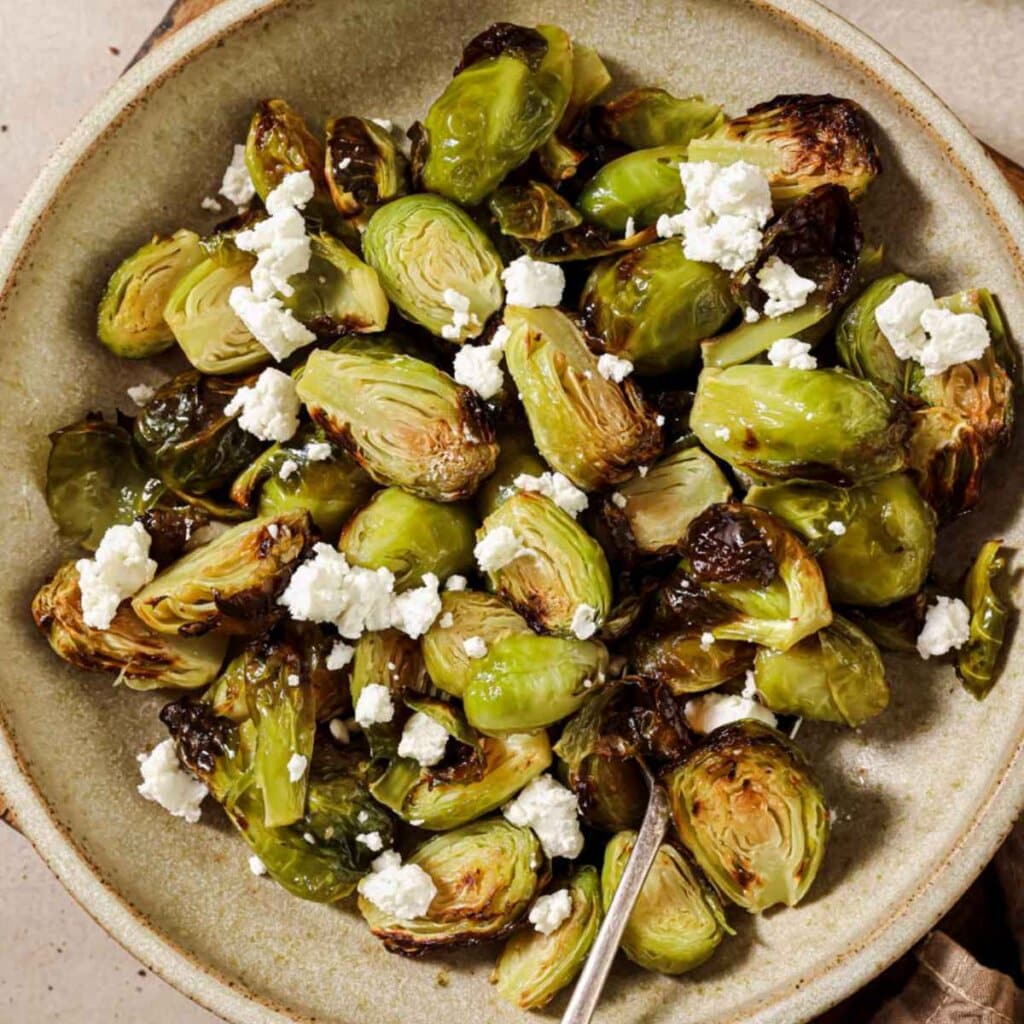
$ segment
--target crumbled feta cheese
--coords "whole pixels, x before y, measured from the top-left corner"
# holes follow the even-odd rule
[[[147,405],[153,398],[155,394],[154,388],[141,382],[140,384],[128,387],[127,392],[128,396],[135,405],[141,408]]]
[[[491,528],[475,546],[474,555],[481,572],[495,572],[505,567],[517,558],[529,553],[529,549],[524,546],[511,527],[503,525]]]
[[[383,840],[378,830],[366,833],[358,833],[356,836],[356,841],[365,846],[372,852],[380,852],[383,848]]]
[[[363,687],[356,702],[355,713],[356,722],[364,728],[377,724],[383,724],[393,720],[395,708],[388,687],[377,683],[370,683]]]
[[[597,369],[600,375],[606,379],[617,383],[622,381],[633,372],[633,363],[626,359],[618,357],[610,353],[605,353],[599,356]]]
[[[448,740],[448,734],[444,727],[427,714],[418,711],[411,716],[406,723],[401,736],[398,748],[398,756],[417,760],[422,766],[433,766],[444,758]]]
[[[336,741],[342,744],[348,744],[351,738],[349,731],[344,721],[339,718],[332,718],[328,724],[328,728],[331,735]]]
[[[146,799],[157,803],[171,814],[193,824],[201,817],[201,805],[208,792],[207,787],[183,770],[176,753],[173,739],[166,739],[156,746],[149,755],[139,754],[138,759],[143,782],[137,787],[139,794]]]
[[[687,722],[693,730],[702,733],[709,733],[726,724],[745,719],[755,719],[774,727],[778,723],[775,715],[756,701],[740,696],[715,693],[707,693],[686,702],[684,710]]]
[[[682,235],[684,230],[684,218],[683,214],[662,214],[657,219],[655,226],[658,237],[664,239]]]
[[[559,783],[548,773],[530,782],[515,799],[504,807],[503,813],[507,820],[514,825],[531,828],[537,836],[546,854],[550,857],[561,856],[574,860],[582,852],[584,840],[578,819],[578,807],[575,795]]]
[[[638,472],[641,478],[645,478],[649,473],[650,467],[645,465],[638,466]]]
[[[480,636],[473,636],[465,639],[462,644],[465,654],[472,659],[480,659],[485,657],[488,652],[487,642]]]
[[[582,640],[586,640],[595,634],[597,630],[597,609],[587,603],[581,603],[575,608],[570,627],[575,636]]]
[[[631,237],[636,232],[634,216],[629,216],[626,221],[624,231],[624,237],[627,238]]]
[[[288,458],[282,462],[279,470],[278,475],[281,480],[285,481],[299,471],[299,465],[294,459]]]
[[[700,641],[700,646],[702,650],[707,651],[715,644],[716,640],[714,634],[708,631],[706,631],[701,634]]]
[[[828,522],[826,529],[837,537],[841,537],[847,532],[847,528],[843,522],[836,520]]]
[[[657,426],[662,428],[665,424],[666,418],[664,415],[660,413],[656,415],[655,420]]]
[[[479,333],[481,326],[479,319],[471,310],[471,301],[469,297],[452,288],[446,288],[442,294],[442,301],[446,307],[452,310],[452,322],[441,327],[441,336],[448,340],[461,341],[470,336],[475,336]]]
[[[300,781],[303,777],[306,771],[308,764],[308,760],[306,756],[297,753],[292,755],[287,763],[287,769],[289,780],[294,783]]]
[[[755,673],[751,670],[746,670],[743,688],[741,692],[741,696],[747,699],[752,700],[758,698],[758,692],[756,684],[756,678]]]
[[[817,286],[813,280],[800,276],[794,268],[776,256],[771,256],[757,274],[758,285],[768,298],[764,306],[764,314],[770,318],[775,318],[798,309],[805,304],[810,294],[816,290]]]
[[[202,199],[200,204],[202,209],[212,212],[217,213],[221,212],[223,208],[221,203],[214,197],[207,196]]]
[[[219,193],[237,206],[242,207],[247,205],[255,198],[256,191],[247,167],[245,159],[245,146],[240,144],[234,144],[232,158],[224,173]]]
[[[915,281],[907,281],[895,288],[890,296],[875,309],[876,324],[898,357],[904,359],[916,358],[920,355],[926,340],[921,321],[922,314],[936,307],[934,295],[929,285]]]
[[[141,523],[135,522],[129,525],[118,524],[107,529],[92,559],[79,559],[77,563],[83,620],[91,628],[105,630],[109,628],[122,601],[132,596],[155,577],[158,563],[149,558],[151,538]]]
[[[729,441],[731,437],[731,432],[729,428],[725,426],[715,429],[713,433],[715,437],[725,442]]]
[[[773,366],[790,368],[802,370],[814,370],[817,366],[816,356],[811,355],[811,345],[794,338],[782,338],[773,342],[768,351],[768,359]]]
[[[515,487],[522,491],[541,493],[549,498],[559,507],[575,518],[588,506],[588,499],[586,494],[560,472],[545,472],[537,476],[526,474],[519,474],[513,481]]]
[[[760,313],[755,307],[748,307],[744,313],[744,321],[747,323],[756,323],[760,318]]]
[[[501,389],[504,382],[504,374],[501,367],[503,349],[493,343],[485,345],[463,345],[455,355],[453,365],[453,375],[456,382],[472,390],[485,400],[493,398]]]
[[[316,335],[304,326],[286,309],[278,298],[272,297],[265,299],[258,298],[250,287],[243,286],[234,287],[228,297],[229,305],[255,339],[268,350],[275,360],[281,361],[298,349],[315,341]]]
[[[438,621],[439,628],[448,629],[452,627],[454,623],[454,618],[452,612],[445,612]]]
[[[332,446],[327,442],[312,442],[307,444],[304,450],[304,454],[307,460],[311,462],[325,461],[331,458],[333,453]]]
[[[550,935],[560,927],[562,923],[570,917],[572,912],[572,902],[571,895],[568,889],[562,889],[553,893],[541,896],[534,904],[528,915],[529,922],[534,925],[536,931],[544,935]]]
[[[524,255],[514,260],[502,273],[502,280],[506,289],[506,301],[508,305],[533,308],[538,307],[554,307],[560,305],[565,287],[565,276],[561,267],[557,264],[534,260]]]
[[[761,229],[749,218],[729,215],[711,219],[707,219],[688,209],[682,215],[684,242],[684,253],[688,259],[716,264],[732,272],[737,271],[755,258],[760,248],[762,237]]]
[[[268,368],[263,370],[252,387],[241,387],[224,409],[225,416],[238,416],[238,424],[244,430],[265,441],[283,442],[289,440],[298,429],[301,404],[298,397],[294,380],[287,374],[274,368]]]
[[[345,157],[337,163],[337,170],[342,171],[348,168],[352,161],[350,157]]]
[[[301,837],[310,845],[316,845],[316,838],[312,833],[308,832],[304,832]]]
[[[921,325],[925,332],[927,340],[918,358],[926,377],[941,374],[954,365],[980,358],[989,346],[990,338],[986,321],[981,317],[972,313],[957,314],[947,309],[930,309],[921,314]]]
[[[260,858],[255,855],[251,855],[248,859],[248,866],[251,874],[258,877],[266,875],[267,871],[266,867]]]
[[[293,688],[299,686],[301,682],[299,674],[295,673],[291,673],[287,675],[286,680],[288,686]]]
[[[445,586],[445,590],[452,592],[458,592],[465,591],[468,585],[468,581],[464,575],[454,574],[447,579]]]
[[[442,604],[439,592],[439,579],[434,573],[423,574],[421,587],[402,592],[394,599],[392,615],[392,625],[413,639],[417,638],[427,631],[441,612]]]
[[[970,612],[963,600],[940,596],[927,610],[923,627],[917,639],[917,648],[921,657],[926,660],[933,656],[940,656],[950,651],[962,647],[970,638]]]
[[[627,497],[618,491],[612,492],[611,499],[612,504],[617,508],[624,509],[628,502]]]
[[[353,660],[354,654],[354,647],[341,640],[336,640],[326,659],[326,668],[330,671],[338,671],[343,669]]]
[[[362,896],[384,913],[401,921],[413,920],[426,914],[437,892],[436,887],[429,874],[415,864],[402,864],[400,855],[394,851],[386,851],[373,861],[370,874],[363,877],[358,884],[358,890]]]

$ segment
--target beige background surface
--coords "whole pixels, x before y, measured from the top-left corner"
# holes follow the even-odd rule
[[[216,1018],[187,1002],[121,950],[76,906],[17,834],[0,827],[0,1020],[29,1024],[46,1021],[85,1024],[145,1021],[149,1024],[215,1024]],[[110,83],[161,16],[169,0],[0,0],[0,223],[5,223],[36,172],[55,146]],[[1024,162],[1024,125],[1018,106],[1024,87],[1024,0],[832,0],[829,5],[877,38],[928,82],[979,136],[1020,162]],[[166,885],[176,866],[167,864],[167,876],[153,879],[153,885]]]

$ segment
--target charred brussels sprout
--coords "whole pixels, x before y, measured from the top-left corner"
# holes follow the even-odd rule
[[[204,259],[198,234],[183,228],[168,238],[156,238],[125,259],[112,274],[100,303],[98,313],[98,338],[115,355],[130,358],[143,358],[155,355],[169,347],[174,342],[174,334],[164,318],[164,307],[179,281]]]
[[[312,546],[311,524],[305,511],[280,516],[256,519],[232,528],[173,564],[138,592],[132,600],[132,608],[147,626],[161,633],[196,637],[213,629],[245,635],[259,634],[279,613],[276,601],[289,582],[292,573]]]
[[[639,228],[652,224],[663,214],[674,214],[683,207],[685,195],[678,164],[687,160],[687,147],[684,143],[637,150],[606,163],[585,185],[578,200],[578,207],[587,221],[616,234],[623,233],[630,217]]]
[[[423,123],[423,150],[421,176],[423,187],[470,207],[483,201],[506,176],[552,135],[566,111],[572,89],[574,48],[566,32],[554,26],[542,25],[533,29],[498,22],[468,44],[456,75],[431,107]]]
[[[419,585],[424,574],[432,573],[443,579],[453,574],[467,572],[473,565],[475,518],[465,505],[439,504],[392,487],[380,491],[348,521],[339,541],[339,548],[351,564],[373,569],[386,568],[394,573],[396,591]]]
[[[890,297],[897,287],[909,281],[906,275],[896,273],[875,280],[845,309],[836,327],[836,352],[841,363],[853,373],[878,385],[888,387],[898,394],[903,394],[908,390],[910,371],[908,362],[898,357],[878,326],[875,316],[876,309]]]
[[[639,374],[661,374],[684,370],[695,363],[700,352],[700,342],[719,331],[737,308],[731,294],[729,275],[713,264],[688,261],[678,240],[670,239],[634,250],[612,261],[598,264],[589,277],[580,302],[587,323],[604,350],[630,360]]]
[[[669,145],[685,146],[693,139],[706,136],[720,127],[724,119],[721,106],[706,102],[702,97],[677,98],[661,88],[637,88],[600,107],[596,116],[596,128],[603,136],[622,143],[633,149],[641,149]]]
[[[442,197],[419,193],[390,202],[374,214],[363,237],[364,256],[380,276],[384,289],[402,315],[433,333],[460,343],[481,333],[488,318],[500,308],[504,296],[501,283],[502,264],[488,237],[464,211]],[[468,322],[453,326],[456,311],[464,313]],[[460,310],[460,302],[469,308]]]
[[[511,333],[506,344],[506,364],[520,392],[537,448],[551,466],[583,489],[594,489],[619,483],[631,476],[635,466],[651,461],[661,449],[661,433],[653,410],[644,401],[635,384],[628,379],[620,384],[604,378],[597,369],[598,362],[574,321],[557,309],[508,307],[504,320]]]
[[[750,644],[732,640],[717,640],[712,644],[701,643],[701,629],[686,628],[675,631],[648,631],[635,636],[630,649],[630,668],[638,674],[661,682],[677,695],[703,692],[742,675],[754,665],[755,648]]]
[[[219,672],[227,647],[227,637],[213,636],[192,638],[167,636],[150,630],[126,604],[119,609],[108,630],[96,630],[85,624],[82,613],[77,569],[73,561],[63,566],[38,592],[32,602],[32,612],[35,623],[46,636],[55,654],[76,667],[89,671],[113,671],[118,673],[118,681],[134,690],[147,690],[159,688],[197,689],[210,683]]]
[[[549,186],[539,182],[532,181],[522,185],[509,185],[503,187],[493,194],[488,203],[502,233],[511,237],[539,242],[544,241],[554,235],[582,224],[582,216],[561,196]]]
[[[574,872],[565,888],[569,895],[571,913],[552,933],[544,934],[533,929],[518,931],[508,942],[498,959],[491,979],[501,997],[523,1009],[538,1009],[547,1005],[557,992],[572,982],[581,969],[600,927],[603,916],[599,876],[595,867],[587,865]]]
[[[465,712],[470,724],[486,733],[501,734],[541,729],[563,719],[577,710],[590,690],[603,684],[608,663],[607,651],[601,643],[516,632],[492,643],[483,658],[475,661],[463,695]]]
[[[901,469],[905,459],[903,444],[907,429],[904,408],[881,393],[874,385],[836,369],[801,370],[763,365],[739,365],[720,370],[704,370],[699,379],[690,424],[702,444],[714,455],[755,478],[790,478],[823,479],[842,482],[866,480]]]
[[[176,376],[159,388],[153,398],[140,413],[134,424],[134,438],[149,465],[173,491],[201,495],[225,485],[261,452],[262,445],[259,439],[242,429],[233,417],[226,416],[224,410],[240,386],[253,383],[251,378],[208,378],[192,371]]]
[[[108,527],[117,524],[129,524],[160,497],[162,487],[139,465],[130,432],[121,424],[109,423],[95,413],[82,421],[63,428],[50,435],[51,448],[47,464],[45,495],[50,513],[62,534],[94,551]]]
[[[548,468],[535,449],[530,431],[524,426],[518,430],[500,432],[498,438],[499,452],[495,470],[483,483],[476,496],[476,508],[481,519],[485,518],[501,504],[520,489],[515,486],[515,479],[520,475],[541,476]]]
[[[758,650],[755,666],[756,685],[762,702],[773,711],[814,720],[834,722],[856,727],[885,710],[889,701],[889,691],[880,654],[870,638],[846,619],[836,617],[831,625],[783,652],[762,648]]]
[[[457,501],[470,497],[495,465],[497,454],[493,431],[476,396],[430,364],[407,356],[381,356],[353,353],[333,353],[321,350],[312,353],[296,389],[309,412],[335,442],[351,453],[378,483],[397,485],[419,496],[436,501]]]
[[[984,700],[996,682],[998,667],[1012,607],[1003,592],[1004,583],[1001,577],[1006,567],[1006,558],[1001,547],[1002,541],[989,541],[983,545],[966,577],[963,590],[963,598],[971,613],[970,636],[967,643],[958,651],[957,672],[965,688],[978,700]]]
[[[358,907],[374,935],[392,952],[415,954],[443,946],[467,945],[502,937],[521,919],[549,876],[549,867],[533,831],[514,826],[500,818],[489,818],[431,838],[417,848],[407,861],[429,874],[437,890],[426,914],[411,921],[390,917],[361,894]]]
[[[279,185],[288,174],[306,171],[311,175],[318,194],[309,212],[313,212],[318,205],[330,205],[324,175],[325,158],[323,145],[309,130],[302,116],[282,99],[267,99],[259,103],[252,117],[246,144],[246,165],[258,195],[262,201]]]
[[[621,942],[621,948],[630,959],[645,969],[665,974],[681,974],[698,966],[710,958],[727,933],[731,933],[717,895],[673,845],[664,842],[659,848],[627,923]],[[617,889],[636,840],[636,832],[622,831],[610,840],[605,850],[601,879],[602,896],[605,908],[609,907]]]
[[[327,138],[325,170],[327,182],[335,208],[347,220],[357,225],[363,224],[377,207],[408,192],[408,162],[393,140],[389,132],[371,120],[352,116],[332,118],[326,125]]]
[[[744,115],[728,120],[708,136],[691,141],[688,151],[689,160],[730,164],[740,160],[759,165],[769,178],[774,202],[779,203],[791,202],[822,184],[843,185],[855,199],[859,197],[883,169],[868,117],[855,101],[830,95],[779,95],[753,107]]]
[[[667,779],[674,821],[679,837],[716,888],[731,901],[754,914],[781,903],[793,907],[811,888],[824,855],[829,831],[829,814],[822,790],[800,750],[777,731],[753,719],[718,728]]]

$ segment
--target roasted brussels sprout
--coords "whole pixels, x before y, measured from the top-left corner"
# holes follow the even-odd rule
[[[256,437],[240,428],[234,417],[225,416],[224,410],[240,386],[253,383],[251,378],[210,378],[190,370],[173,378],[159,388],[152,399],[141,411],[134,424],[134,439],[144,454],[147,463],[173,491],[201,495],[225,485],[260,453],[263,444]]]
[[[291,173],[309,171],[318,194],[307,211],[312,215],[320,205],[330,206],[324,174],[325,159],[323,145],[309,130],[302,116],[282,99],[267,99],[259,103],[252,117],[246,143],[246,165],[258,195],[262,201]]]
[[[837,616],[832,624],[784,652],[759,648],[755,662],[755,679],[761,702],[777,713],[797,715],[810,720],[829,721],[856,727],[885,710],[889,701],[889,690],[881,657],[873,641],[849,621]]]
[[[897,287],[908,282],[909,278],[905,274],[895,273],[875,280],[845,309],[837,325],[835,334],[836,352],[841,363],[853,373],[880,386],[888,387],[898,394],[904,394],[909,390],[910,367],[908,362],[898,357],[878,326],[875,315],[877,308],[890,297]]]
[[[293,572],[312,546],[313,540],[309,518],[305,512],[293,512],[282,516],[258,518],[231,528],[206,545],[198,548],[161,572],[132,598],[132,608],[145,624],[160,633],[197,637],[213,629],[244,635],[257,635],[280,613],[275,600],[283,592]]]
[[[373,569],[386,568],[395,574],[395,591],[419,585],[425,573],[433,573],[443,580],[453,574],[466,572],[473,567],[475,519],[467,505],[441,504],[407,493],[395,486],[380,491],[350,519],[342,533],[338,546],[351,564]]]
[[[508,635],[531,632],[526,620],[493,595],[470,591],[442,593],[442,613],[423,637],[421,645],[427,672],[434,685],[456,697],[462,697],[468,680],[472,674],[475,660],[466,651],[466,642],[478,637],[488,650],[495,642]]]
[[[789,203],[825,183],[843,185],[854,199],[859,197],[883,168],[868,117],[855,101],[830,95],[779,95],[749,109],[745,115],[727,120],[711,134],[691,141],[688,150],[688,160],[729,164],[741,160],[758,165],[768,175],[774,203]]]
[[[573,74],[573,47],[568,35],[556,26],[542,25],[534,29],[498,22],[468,43],[454,78],[431,107],[423,123],[422,186],[469,207],[481,203],[506,176],[552,135],[565,113],[571,95]]]
[[[973,507],[979,499],[986,453],[981,437],[959,413],[939,406],[913,410],[908,443],[907,466],[919,491],[944,521]]]
[[[580,301],[588,325],[603,350],[630,360],[639,374],[663,374],[687,369],[697,361],[701,341],[718,332],[737,308],[731,294],[729,275],[713,264],[688,261],[678,240],[667,240],[633,250],[614,260],[600,263],[591,272]]]
[[[185,504],[180,506],[154,506],[137,518],[151,538],[150,556],[161,568],[169,565],[187,551],[212,539],[219,532],[229,527],[223,522],[212,523],[209,515],[202,509]]]
[[[532,929],[519,931],[511,937],[498,959],[491,979],[501,997],[523,1009],[538,1009],[547,1005],[557,992],[572,982],[581,969],[601,925],[603,914],[599,875],[595,867],[588,865],[576,871],[569,879],[565,888],[571,905],[571,913],[553,932],[546,933]]]
[[[684,628],[676,631],[645,631],[636,636],[631,644],[629,665],[632,671],[642,676],[659,681],[679,696],[705,691],[742,675],[753,666],[755,651],[754,645],[733,640],[716,640],[712,643],[702,642],[702,629]]]
[[[319,351],[312,353],[296,389],[309,412],[335,442],[350,452],[378,483],[397,485],[419,496],[438,501],[457,501],[472,496],[481,481],[493,471],[498,453],[493,432],[483,407],[472,391],[456,384],[449,376],[429,364],[411,357]]]
[[[352,116],[329,119],[326,129],[327,136],[325,174],[334,206],[343,217],[357,226],[364,224],[377,207],[408,192],[408,162],[393,140],[389,132],[371,120]]]
[[[485,518],[510,496],[518,492],[515,481],[519,475],[540,476],[547,470],[547,466],[537,453],[528,429],[524,426],[517,430],[500,432],[498,438],[499,452],[495,470],[482,484],[476,495],[476,508],[481,519]]]
[[[180,280],[202,261],[204,256],[198,234],[183,228],[170,237],[153,239],[123,261],[112,274],[99,305],[97,330],[100,341],[116,355],[128,358],[144,358],[155,355],[173,344],[174,334],[164,319],[164,309],[169,297]]]
[[[676,98],[663,89],[648,87],[634,89],[599,108],[596,114],[595,127],[600,134],[637,150],[668,145],[685,146],[693,139],[705,136],[720,128],[725,118],[720,106],[704,101],[702,97]]]
[[[637,150],[606,163],[585,185],[578,199],[578,208],[588,222],[621,235],[631,217],[638,228],[651,225],[663,214],[677,213],[683,207],[685,195],[678,164],[687,160],[687,144],[672,144]]]
[[[487,574],[491,587],[536,629],[558,635],[588,637],[598,630],[610,610],[613,598],[611,575],[606,557],[600,545],[567,513],[546,496],[535,492],[521,492],[510,497],[487,518],[477,534],[482,542],[492,531],[510,530],[521,546],[523,553]]]
[[[227,638],[219,636],[195,637],[172,637],[151,631],[126,604],[119,608],[109,628],[105,630],[94,629],[85,624],[82,614],[77,568],[74,562],[68,562],[36,594],[32,603],[33,618],[57,655],[74,666],[89,671],[117,671],[117,681],[134,690],[163,688],[196,689],[208,684],[218,675],[227,647]]]
[[[520,393],[537,447],[549,464],[585,490],[617,484],[631,476],[635,466],[651,461],[661,449],[661,433],[653,409],[647,406],[635,385],[628,379],[620,384],[604,378],[598,371],[598,362],[575,323],[557,309],[508,307],[504,320],[511,333],[506,344],[506,363]]]
[[[903,444],[907,429],[905,409],[873,385],[837,369],[800,370],[764,365],[739,365],[720,370],[705,370],[701,373],[691,415],[690,425],[703,445],[714,455],[755,478],[798,478],[831,480],[838,483],[870,479],[901,469],[905,460]]]
[[[60,429],[49,436],[51,447],[47,464],[45,492],[48,509],[61,534],[94,551],[108,527],[117,524],[128,524],[160,498],[163,488],[139,465],[129,430],[119,423],[109,423],[99,414],[90,414],[82,421]]]
[[[559,721],[577,710],[589,691],[603,684],[608,663],[607,651],[601,643],[515,632],[492,643],[485,656],[474,663],[463,693],[464,709],[469,723],[486,734],[502,734],[540,729]]]
[[[997,680],[997,671],[1011,612],[1011,605],[1002,592],[1003,584],[1001,577],[1006,567],[1006,558],[1002,550],[1002,541],[996,540],[983,544],[966,578],[963,590],[963,599],[971,613],[969,641],[957,652],[957,672],[965,688],[978,700],[985,699]]]
[[[512,185],[504,186],[494,193],[487,203],[502,233],[511,237],[539,242],[544,241],[554,235],[582,224],[582,216],[560,195],[549,186],[539,182],[532,181],[522,185]]]
[[[576,227],[556,234],[542,242],[520,239],[520,244],[532,258],[548,262],[558,263],[596,259],[615,256],[657,241],[658,237],[654,226],[636,229],[632,235],[621,237],[587,222]]]
[[[361,894],[358,907],[373,932],[391,952],[414,954],[442,946],[465,945],[502,937],[521,919],[551,872],[534,832],[514,826],[501,818],[488,818],[426,840],[407,860],[429,874],[437,890],[426,914],[413,920],[402,920],[386,914]]]
[[[719,893],[754,914],[780,903],[792,906],[802,899],[813,883],[823,858],[829,832],[829,814],[822,790],[800,750],[775,729],[750,719],[717,729],[666,779],[677,834]]]
[[[676,848],[664,842],[659,848],[630,916],[621,940],[621,948],[630,959],[645,969],[665,974],[681,974],[698,966],[710,958],[727,933],[731,933],[717,895]],[[601,879],[602,896],[605,909],[609,907],[617,889],[636,840],[636,832],[622,830],[610,840],[605,850]]]

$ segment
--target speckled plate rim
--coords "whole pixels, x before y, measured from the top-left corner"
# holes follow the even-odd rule
[[[120,944],[162,978],[205,1008],[237,1024],[291,1024],[302,1019],[246,990],[166,938],[108,882],[59,821],[23,763],[12,733],[0,706],[0,789],[13,817],[40,856],[77,902]],[[744,1020],[761,1024],[793,1024],[821,1013],[866,983],[933,927],[989,861],[1024,807],[1024,734],[984,800],[944,861],[894,912],[890,919],[815,975],[801,980],[790,993],[756,1009]],[[838,53],[893,96],[901,108],[941,147],[968,187],[979,196],[1024,279],[1024,208],[979,143],[936,95],[884,48],[814,0],[730,0],[761,8]],[[45,223],[53,199],[82,166],[102,137],[195,55],[209,48],[234,29],[291,0],[228,0],[178,32],[125,74],[86,116],[45,165],[0,238],[0,311],[27,247]]]

